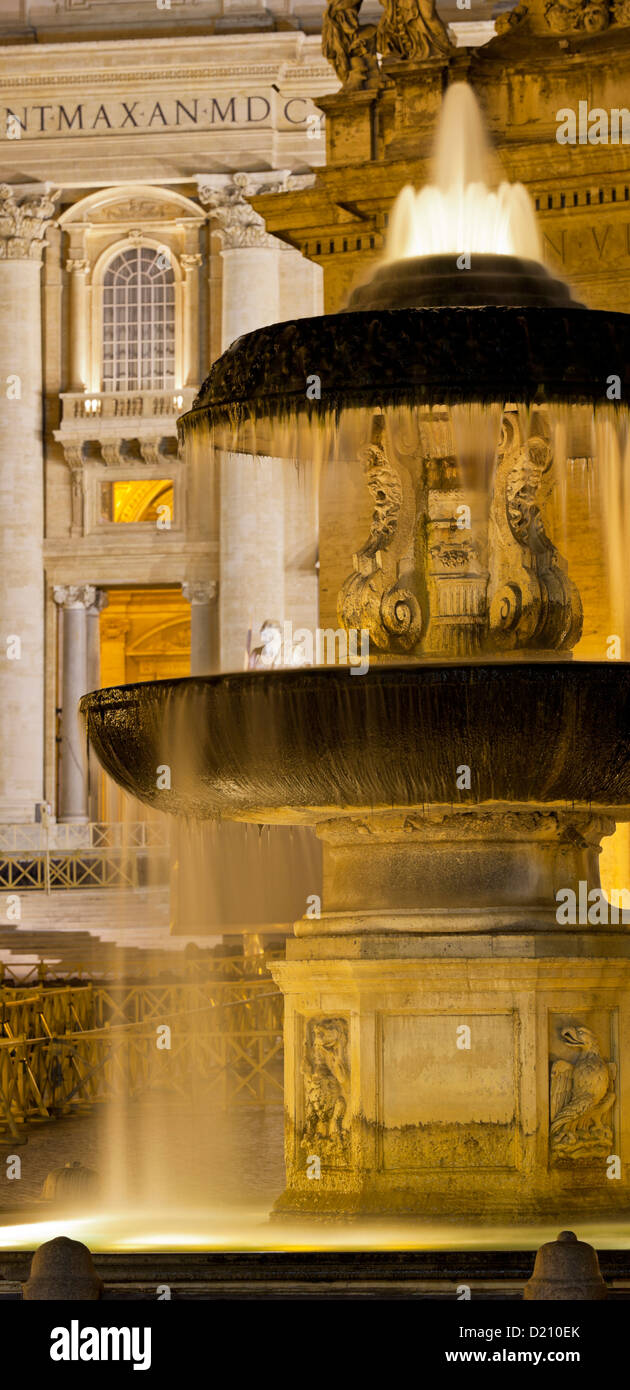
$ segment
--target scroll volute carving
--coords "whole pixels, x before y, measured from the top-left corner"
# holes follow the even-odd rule
[[[400,578],[401,561],[412,539],[415,519],[415,502],[413,486],[407,471],[398,464],[394,466],[386,452],[384,416],[376,414],[373,420],[371,441],[361,455],[367,486],[375,502],[369,537],[353,558],[353,571],[344,582],[338,596],[337,610],[339,623],[346,630],[368,630],[372,644],[382,651],[396,653],[410,652],[418,644],[422,626],[420,606],[417,597]]]
[[[578,642],[582,628],[582,605],[578,590],[567,574],[567,567],[546,531],[543,509],[545,497],[550,488],[553,453],[547,425],[542,416],[537,417],[537,432],[525,437],[518,416],[511,412],[504,415],[489,520],[489,634],[491,646],[500,649],[569,650]]]

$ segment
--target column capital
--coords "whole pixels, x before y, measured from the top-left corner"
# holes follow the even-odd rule
[[[89,615],[94,615],[98,616],[109,604],[109,595],[105,590],[94,587],[95,598],[93,603],[88,606],[87,610]]]
[[[216,599],[218,592],[218,581],[214,580],[207,581],[190,581],[182,583],[182,594],[185,600],[193,605],[207,605],[211,603]]]
[[[76,586],[53,585],[53,599],[58,606],[64,609],[78,609],[82,608],[86,610],[94,608],[97,602],[97,595],[98,591],[94,585],[85,584]]]
[[[264,187],[263,176],[238,172],[228,176],[219,175],[200,178],[198,188],[200,202],[206,207],[218,223],[224,249],[260,247],[278,250],[283,244],[266,232],[264,220],[251,206],[247,198],[271,189]],[[267,183],[271,176],[266,175]],[[278,185],[274,182],[274,190]]]
[[[78,257],[70,257],[66,260],[65,267],[66,271],[70,273],[83,274],[88,274],[90,270],[90,262],[88,258]]]
[[[181,265],[187,273],[190,271],[195,269],[201,265],[203,261],[203,256],[199,253],[183,253],[179,258]]]
[[[37,197],[27,196],[17,201],[12,186],[0,183],[0,259],[29,260],[40,261],[45,240],[45,233],[55,214],[55,200],[59,196],[58,192]]]

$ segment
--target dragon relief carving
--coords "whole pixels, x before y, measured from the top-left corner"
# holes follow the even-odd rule
[[[305,1036],[302,1069],[305,1103],[305,1116],[301,1147],[322,1156],[342,1150],[348,1138],[347,1117],[349,1098],[348,1022],[340,1017],[323,1017],[309,1020]]]
[[[560,1034],[563,1044],[576,1051],[574,1060],[557,1060],[552,1063],[550,1075],[550,1146],[552,1156],[557,1159],[587,1159],[606,1158],[611,1151],[613,1140],[611,1114],[616,1098],[615,1084],[617,1071],[616,1064],[603,1058],[600,1045],[596,1036],[587,1026],[572,1025],[562,1029]]]
[[[345,581],[339,593],[337,610],[340,625],[347,630],[367,629],[374,645],[381,650],[396,652],[409,652],[417,645],[421,630],[421,614],[419,602],[414,593],[399,583],[397,560],[387,552],[397,534],[404,501],[404,490],[400,473],[392,466],[383,447],[384,417],[376,414],[373,423],[371,442],[361,456],[367,483],[375,503],[369,538],[353,558],[354,571]]]
[[[546,531],[540,504],[550,481],[553,451],[545,432],[523,439],[518,418],[511,414],[504,417],[495,477],[489,529],[489,623],[491,644],[500,649],[524,648],[570,650],[580,638],[582,627],[582,606],[579,592],[566,573],[566,566]]]

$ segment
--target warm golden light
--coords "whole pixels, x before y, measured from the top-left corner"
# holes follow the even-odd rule
[[[402,189],[392,209],[385,255],[386,261],[441,254],[491,253],[542,260],[542,248],[532,200],[523,184],[502,182],[495,193],[488,185],[488,156],[480,108],[472,89],[464,83],[458,83],[449,89],[443,104],[436,140],[435,161],[435,182],[417,191],[409,184]]]

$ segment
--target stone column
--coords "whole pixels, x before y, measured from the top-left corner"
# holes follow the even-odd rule
[[[62,821],[80,822],[88,820],[87,793],[87,765],[85,740],[78,714],[79,701],[88,688],[88,613],[97,606],[97,590],[91,585],[75,586],[55,586],[53,596],[63,613],[63,653],[61,695],[61,747],[58,810],[58,819]]]
[[[180,261],[185,273],[183,288],[183,385],[188,386],[198,386],[199,379],[199,268],[202,263],[202,257],[198,252],[181,255]]]
[[[287,249],[281,242],[266,232],[263,219],[250,205],[248,197],[278,185],[279,174],[275,175],[275,183],[268,183],[274,176],[237,173],[227,176],[223,175],[209,176],[200,183],[199,192],[200,201],[207,207],[219,230],[223,244],[222,337],[222,350],[228,347],[235,338],[277,320],[279,307],[280,257]]]
[[[69,258],[66,263],[66,269],[71,275],[70,316],[71,389],[77,393],[86,389],[88,374],[87,334],[89,321],[89,315],[87,311],[87,285],[90,268],[89,260],[82,258]]]
[[[105,590],[96,589],[95,594],[95,601],[87,610],[86,677],[86,692],[101,688],[100,633],[100,614],[110,601]],[[91,745],[88,750],[88,811],[90,821],[100,820],[99,796],[102,774],[98,760]]]
[[[219,584],[215,580],[186,582],[182,584],[183,598],[191,604],[191,676],[217,673],[219,669],[218,612],[217,597]]]
[[[254,643],[264,620],[284,621],[283,461],[240,454],[220,454],[220,557],[221,568],[220,627],[221,670],[243,669],[248,628],[252,626]],[[286,182],[286,174],[240,174],[209,176],[200,183],[199,196],[217,225],[223,242],[222,325],[222,351],[235,339],[280,318],[280,264],[288,249],[266,232],[263,220],[248,203],[248,197]]]
[[[42,398],[41,263],[45,232],[54,213],[54,200],[47,196],[26,198],[18,202],[9,186],[0,186],[0,822],[33,822],[36,803],[43,799],[44,721],[44,638]]]

